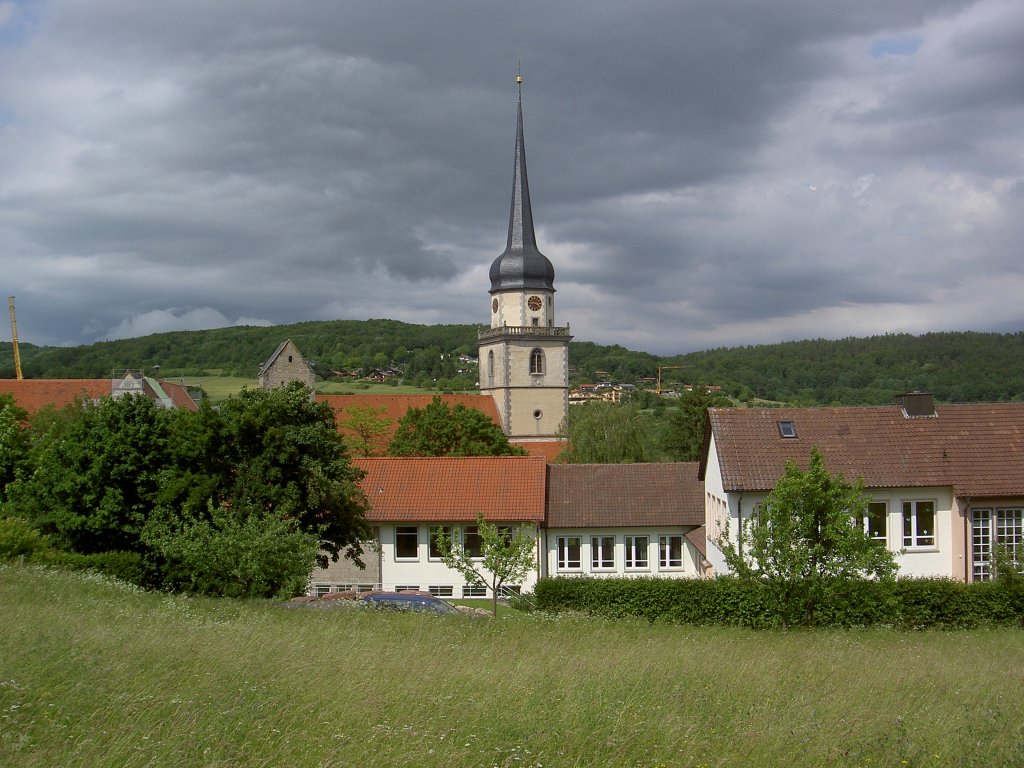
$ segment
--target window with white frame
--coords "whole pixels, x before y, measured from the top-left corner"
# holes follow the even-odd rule
[[[666,569],[683,568],[683,535],[659,536],[659,569]]]
[[[538,348],[534,348],[530,354],[530,374],[544,374],[544,354],[542,350]]]
[[[859,522],[866,536],[873,541],[879,542],[883,545],[887,544],[888,503],[884,501],[870,501],[865,511],[861,516]]]
[[[467,526],[462,530],[463,546],[464,550],[468,553],[471,558],[482,558],[482,540],[477,526],[472,526]]]
[[[903,546],[909,548],[934,547],[936,543],[936,536],[935,525],[936,521],[935,508],[935,502],[928,500],[917,500],[913,501],[904,501],[902,505],[903,515]]]
[[[615,540],[614,536],[595,536],[591,538],[591,566],[592,570],[611,570],[615,568]]]
[[[625,536],[625,569],[640,570],[649,568],[649,536]]]
[[[316,597],[320,597],[330,593],[331,589],[329,584],[314,584],[314,593]]]
[[[396,560],[417,560],[419,555],[418,550],[418,526],[396,526],[395,531],[395,556]]]
[[[454,593],[454,587],[451,585],[433,585],[428,587],[428,590],[431,595],[435,597],[453,597]]]
[[[581,537],[577,536],[560,536],[557,540],[557,568],[560,570],[578,570],[582,569],[581,550],[582,550]]]
[[[487,374],[488,386],[493,387],[494,383],[494,351],[488,351]]]
[[[436,538],[439,533],[443,533],[446,537],[448,542],[452,542],[453,530],[451,526],[431,526],[429,530],[428,559],[433,560],[438,560],[442,559],[442,553],[437,544]]]
[[[1024,508],[983,508],[972,510],[972,571],[974,581],[984,581],[992,578],[993,547],[1003,547],[1010,558],[1019,564],[1024,558]]]
[[[464,585],[462,588],[462,598],[486,597],[487,589],[485,585]]]
[[[397,592],[416,592],[420,591],[419,585],[396,585],[395,590]]]

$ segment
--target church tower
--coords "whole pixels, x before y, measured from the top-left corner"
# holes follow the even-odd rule
[[[523,126],[521,91],[522,77],[516,77],[518,92],[513,189],[506,249],[490,266],[490,327],[478,333],[480,392],[492,394],[506,434],[513,441],[548,441],[557,439],[568,410],[568,347],[571,337],[568,327],[555,326],[554,269],[551,263],[537,248],[528,185]]]

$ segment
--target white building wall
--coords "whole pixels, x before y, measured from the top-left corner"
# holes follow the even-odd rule
[[[886,545],[894,554],[899,569],[897,575],[903,577],[936,577],[964,579],[963,534],[955,528],[962,525],[962,513],[954,507],[954,497],[950,488],[933,487],[929,488],[866,489],[865,493],[871,501],[886,502],[887,509]],[[935,543],[927,546],[904,546],[903,502],[933,502],[935,506]],[[707,558],[713,567],[713,574],[728,574],[723,554],[717,543],[718,535],[715,530],[722,516],[715,514],[721,499],[714,489],[710,460],[706,477],[706,526],[708,531]],[[736,543],[742,517],[747,521],[755,508],[764,501],[767,493],[726,493],[729,541]],[[716,465],[715,477],[720,484],[720,474]]]
[[[461,598],[468,582],[458,572],[449,568],[440,560],[429,557],[429,538],[431,528],[440,525],[459,527],[459,524],[447,523],[395,523],[380,525],[381,569],[381,579],[382,589],[391,591],[399,587],[415,587],[422,591],[429,591],[429,587],[452,587],[452,597]],[[418,534],[417,555],[415,559],[399,559],[396,555],[395,537],[397,526],[417,526]],[[523,592],[532,590],[537,578],[536,566],[519,585]],[[490,597],[492,592],[488,589],[485,596]],[[535,551],[539,553],[539,543]]]
[[[962,542],[962,536],[954,536],[953,520],[960,517],[959,513],[954,514],[954,501],[951,488],[934,487],[926,488],[867,490],[867,495],[874,501],[885,501],[888,506],[887,523],[887,547],[896,554],[896,561],[899,566],[898,575],[904,577],[930,577],[963,578],[963,552],[956,553],[954,549],[957,541]],[[905,546],[903,536],[903,502],[930,501],[935,503],[935,544],[930,546]],[[954,563],[961,564],[958,570]]]

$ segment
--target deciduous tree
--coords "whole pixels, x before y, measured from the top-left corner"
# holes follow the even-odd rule
[[[0,399],[0,505],[7,499],[6,489],[8,484],[14,481],[20,470],[27,464],[29,449],[29,438],[26,424],[27,412],[17,406],[10,394],[1,394]]]
[[[387,449],[387,442],[384,438],[390,431],[392,422],[385,417],[386,410],[384,406],[379,407],[351,405],[345,408],[346,417],[341,423],[349,433],[345,437],[345,441],[352,451],[354,455],[364,457],[383,455]]]
[[[667,412],[667,427],[662,438],[662,447],[668,457],[675,461],[694,461],[698,459],[703,439],[708,409],[713,403],[713,398],[704,385],[694,385],[689,391],[685,391],[678,400],[677,407]]]
[[[430,404],[422,408],[410,408],[399,422],[398,428],[388,448],[388,453],[393,456],[470,456],[523,455],[525,451],[510,444],[502,429],[483,413],[459,403],[451,407],[439,397],[435,396]]]
[[[607,402],[596,402],[573,406],[569,415],[568,424],[563,426],[563,433],[567,438],[569,446],[559,457],[559,461],[566,463],[634,463],[646,461],[644,446],[650,425],[649,420],[634,403],[619,404]]]
[[[492,611],[496,616],[499,591],[504,585],[520,583],[536,566],[536,538],[533,526],[518,527],[494,525],[485,521],[482,514],[477,515],[476,532],[479,538],[479,554],[463,546],[460,528],[456,528],[453,536],[449,536],[444,527],[439,528],[435,536],[435,544],[445,565],[459,572],[469,583],[488,586],[492,593]]]
[[[161,476],[171,465],[168,442],[172,412],[164,410],[145,397],[126,397],[118,399],[105,398],[97,404],[85,402],[62,410],[58,416],[50,418],[33,451],[31,474],[9,486],[14,513],[27,518],[43,533],[52,536],[56,544],[85,554],[109,551],[139,551],[140,534],[160,490]]]

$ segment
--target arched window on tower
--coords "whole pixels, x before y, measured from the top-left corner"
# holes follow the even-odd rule
[[[544,374],[544,358],[543,351],[538,348],[534,348],[530,354],[530,374]]]
[[[494,383],[494,352],[492,350],[488,352],[487,373],[488,386],[493,387]]]

